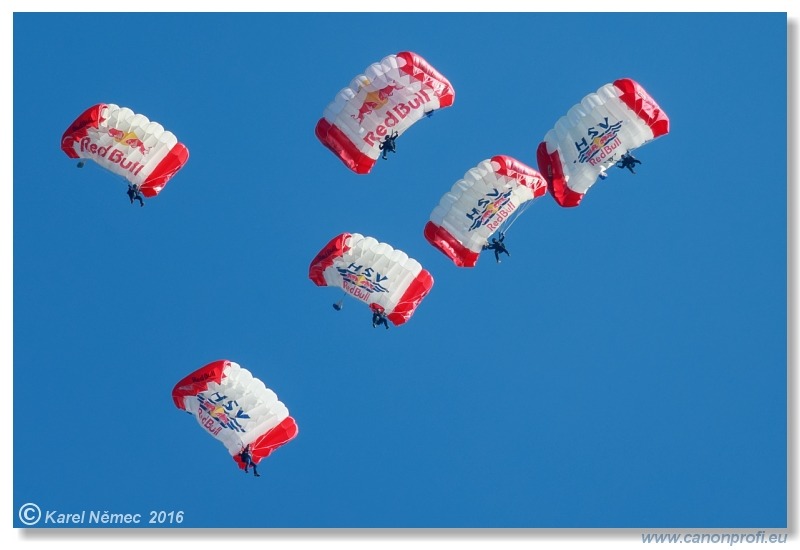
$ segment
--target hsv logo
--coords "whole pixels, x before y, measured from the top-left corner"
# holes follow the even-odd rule
[[[609,123],[608,117],[604,117],[604,121],[588,128],[586,137],[575,143],[578,154],[578,161],[582,163],[587,162],[593,166],[601,162],[609,156],[621,143],[618,137],[618,133],[623,123],[621,120],[614,123]]]
[[[388,292],[388,290],[382,283],[387,282],[388,276],[384,276],[370,268],[363,269],[363,266],[350,263],[347,267],[336,267],[343,280],[343,289],[355,297],[365,301],[367,301],[373,293],[379,293]]]
[[[134,132],[127,132],[114,128],[109,128],[107,132],[116,142],[138,150],[142,155],[146,155],[149,150]]]
[[[477,229],[483,226],[487,226],[492,230],[496,229],[517,207],[510,200],[512,189],[502,193],[499,189],[493,188],[493,190],[487,193],[483,198],[478,200],[478,205],[465,215],[472,221],[469,231]]]
[[[239,422],[241,420],[250,418],[248,414],[243,411],[236,401],[229,399],[225,396],[216,392],[210,395],[202,393],[197,395],[199,405],[198,412],[198,416],[203,426],[213,435],[218,435],[223,428],[230,429],[239,432],[245,431]]]
[[[360,123],[362,123],[365,116],[384,106],[388,101],[394,90],[399,90],[403,87],[397,83],[393,83],[377,91],[368,92],[357,114],[350,116]]]

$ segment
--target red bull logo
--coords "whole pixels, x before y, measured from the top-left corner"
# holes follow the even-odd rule
[[[80,143],[80,149],[82,153],[88,153],[97,157],[102,158],[111,163],[118,164],[123,170],[127,170],[134,175],[138,175],[144,165],[130,160],[124,156],[123,152],[112,146],[103,147],[93,142],[90,137],[83,137]]]
[[[621,146],[621,141],[618,136],[613,139],[614,140],[597,147],[594,151],[592,156],[588,159],[589,165],[595,166],[605,161],[608,157],[613,155],[616,149]]]
[[[212,435],[217,435],[222,431],[223,426],[216,422],[214,418],[205,414],[201,407],[198,411],[198,418],[202,426]]]
[[[349,284],[345,281],[342,285],[342,289],[354,297],[363,301],[368,302],[371,298],[372,293],[371,292],[360,287]]]
[[[382,283],[388,280],[388,276],[385,276],[368,267],[362,270],[363,266],[357,265],[351,263],[346,267],[338,267],[336,268],[342,278],[342,286],[344,290],[355,297],[365,301],[374,293],[388,292],[388,290]]]
[[[357,114],[355,115],[351,115],[351,117],[362,123],[365,116],[372,113],[376,110],[381,108],[386,105],[394,91],[402,89],[401,85],[393,83],[377,91],[372,91],[367,94]]]
[[[367,132],[363,141],[373,148],[386,136],[390,129],[396,126],[400,121],[404,119],[412,112],[422,108],[432,100],[425,90],[420,90],[408,101],[399,103],[387,111],[387,114],[382,123],[378,125],[374,131]]]
[[[505,221],[516,209],[517,205],[510,201],[504,207],[499,209],[493,214],[491,219],[486,223],[484,224],[489,230],[494,231],[498,229]]]
[[[214,418],[218,422],[222,424],[226,424],[230,422],[230,419],[225,412],[225,409],[221,406],[218,405],[216,406],[211,405],[208,409],[210,416]]]
[[[213,435],[217,435],[223,429],[230,429],[236,431],[245,431],[239,421],[250,419],[249,415],[243,411],[236,401],[229,400],[223,404],[227,398],[216,392],[210,396],[206,396],[203,394],[197,394],[198,405],[199,404],[197,413],[200,423]]]
[[[145,145],[134,132],[125,132],[122,130],[115,128],[109,128],[107,132],[114,140],[116,142],[138,150],[142,155],[146,155],[149,151],[150,148],[144,146]]]
[[[144,143],[140,139],[136,138],[128,138],[124,143],[130,147],[138,150],[142,155],[146,155],[149,151],[149,148],[145,147]]]

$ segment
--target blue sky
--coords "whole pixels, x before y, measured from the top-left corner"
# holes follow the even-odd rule
[[[787,23],[785,14],[666,13],[363,14],[16,13],[13,20],[13,526],[22,527],[16,512],[26,502],[63,513],[97,510],[119,513],[184,512],[180,528],[383,528],[619,529],[780,528],[787,527]],[[621,76],[639,81],[671,117],[671,133],[639,150],[637,176],[617,170],[590,190],[579,208],[562,209],[548,195],[537,200],[507,234],[510,257],[499,266],[485,256],[474,269],[458,269],[424,239],[422,230],[440,196],[479,161],[504,153],[536,168],[536,147],[555,121],[582,97]],[[353,174],[315,139],[313,127],[334,95],[372,62],[406,49],[420,54],[449,79],[457,92],[454,105],[415,125],[398,140],[398,153],[363,177]],[[259,479],[239,472],[224,448],[171,403],[170,390],[185,374],[223,357],[238,362],[275,390],[299,423],[299,436],[260,464]],[[123,181],[92,164],[79,171],[59,148],[60,135],[81,111],[98,102],[117,103],[160,122],[189,147],[191,157],[182,171],[144,208],[129,206]],[[367,307],[352,299],[334,312],[340,292],[315,286],[307,277],[309,261],[330,238],[344,231],[370,235],[405,251],[433,274],[435,285],[407,325],[373,331]]]

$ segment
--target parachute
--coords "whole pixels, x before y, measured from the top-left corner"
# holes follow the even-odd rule
[[[68,157],[93,160],[100,166],[126,179],[130,183],[137,186],[145,197],[156,196],[188,160],[189,152],[185,145],[179,142],[174,134],[165,130],[161,124],[151,121],[143,115],[134,113],[131,109],[102,103],[91,107],[78,117],[63,134],[61,147]]]
[[[309,268],[309,278],[318,286],[329,286],[341,288],[345,293],[369,305],[373,311],[382,311],[394,325],[400,325],[408,321],[421,301],[430,291],[433,285],[433,277],[416,261],[403,252],[373,238],[356,233],[342,233],[331,240],[312,261]]]
[[[298,427],[285,405],[277,399],[277,395],[249,371],[238,364],[228,360],[219,360],[208,364],[185,377],[176,384],[172,392],[173,401],[177,407],[195,416],[205,431],[223,443],[240,468],[245,468],[238,454],[249,444],[253,462],[257,464],[278,448],[294,438],[298,432]]]
[[[342,89],[325,110],[315,129],[316,137],[351,169],[358,174],[366,174],[370,172],[380,153],[379,147],[382,140],[387,134],[394,132],[400,135],[423,116],[431,116],[434,110],[452,105],[454,98],[454,90],[449,81],[420,56],[410,51],[388,56],[367,68],[365,74],[359,75],[346,88]]]
[[[465,174],[441,199],[430,215],[430,219],[424,227],[424,237],[435,247],[445,254],[459,267],[475,267],[483,246],[493,234],[501,228],[507,229],[530,204],[531,200],[546,194],[547,184],[543,176],[532,168],[509,156],[498,155],[480,163]]]
[[[603,86],[595,93],[587,95],[580,103],[572,107],[545,136],[537,150],[538,169],[547,179],[550,192],[560,206],[567,207],[577,206],[587,191],[606,170],[617,162],[623,154],[643,145],[669,132],[669,119],[656,102],[636,81],[625,78]]]

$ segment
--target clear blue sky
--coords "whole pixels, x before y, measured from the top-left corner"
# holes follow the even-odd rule
[[[16,13],[13,17],[13,501],[13,525],[21,527],[16,511],[26,502],[63,513],[183,511],[182,528],[696,528],[782,528],[787,526],[787,17],[771,14],[418,14],[164,14]],[[584,96],[620,76],[639,81],[671,117],[671,133],[639,150],[637,176],[615,170],[574,209],[561,208],[548,196],[538,199],[508,233],[509,258],[499,265],[484,257],[475,269],[459,269],[424,239],[422,230],[440,196],[473,165],[496,154],[507,154],[536,168],[536,147],[555,121]],[[419,53],[450,80],[456,90],[455,105],[412,127],[398,141],[398,152],[366,176],[355,175],[316,140],[313,127],[334,95],[373,62],[404,49]],[[260,464],[261,478],[243,475],[223,447],[173,404],[169,393],[179,379],[210,361],[234,359],[274,388],[300,425],[299,436]],[[129,206],[123,181],[93,164],[79,171],[59,148],[61,134],[82,110],[98,102],[117,103],[164,124],[191,150],[187,166],[144,208]],[[353,299],[334,312],[340,292],[315,286],[307,277],[309,261],[332,236],[345,231],[370,235],[405,251],[433,274],[435,286],[407,325],[374,331],[367,308]]]

